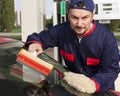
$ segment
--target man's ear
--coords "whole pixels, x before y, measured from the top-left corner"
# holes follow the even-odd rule
[[[95,14],[93,12],[92,20],[93,22]]]

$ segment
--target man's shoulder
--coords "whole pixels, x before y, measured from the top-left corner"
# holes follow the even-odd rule
[[[56,25],[54,26],[63,26],[70,25],[69,21],[67,21],[65,22],[59,23]]]
[[[60,23],[56,24],[58,25],[53,26],[53,29],[56,29],[60,31],[67,29],[68,29],[72,28],[70,26],[70,24],[67,20],[66,22]]]

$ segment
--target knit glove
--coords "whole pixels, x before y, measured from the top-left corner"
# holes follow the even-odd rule
[[[64,81],[64,85],[66,83],[70,86],[74,88],[72,89],[76,89],[78,91],[89,94],[95,93],[96,89],[96,87],[94,81],[93,81],[89,78],[82,74],[75,73],[71,72],[65,72],[64,75],[62,83],[63,87],[65,87],[63,84]]]

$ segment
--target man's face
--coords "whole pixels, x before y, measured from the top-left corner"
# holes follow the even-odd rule
[[[70,22],[72,28],[74,32],[76,32],[77,35],[80,36],[87,32],[88,31],[89,31],[91,23],[93,19],[93,15],[90,11],[79,9],[69,9],[68,18]]]

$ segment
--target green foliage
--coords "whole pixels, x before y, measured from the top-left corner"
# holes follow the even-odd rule
[[[53,26],[53,18],[49,18],[51,19],[47,19],[46,22],[46,27],[49,28],[52,26]]]
[[[21,40],[21,36],[7,36],[10,38],[17,39],[17,40]]]
[[[1,27],[1,24],[2,20],[1,16],[2,18],[2,0],[0,0],[0,32],[1,30],[2,25]]]
[[[53,1],[57,1],[57,2],[61,0],[55,0]]]
[[[115,37],[117,41],[120,41],[120,36],[118,35],[115,36]]]
[[[13,32],[17,32],[17,33],[21,32],[21,27],[19,26],[14,26],[14,27],[12,31]]]
[[[14,26],[15,21],[15,17],[14,6],[14,0],[0,0],[1,3],[2,1],[2,6],[1,10],[2,8],[1,13],[1,19],[0,17],[1,23],[0,22],[1,25],[1,31],[5,30],[9,32],[11,32]]]
[[[120,24],[120,20],[111,20],[111,23],[110,24],[106,24],[107,27],[113,32],[115,32],[118,27]]]
[[[0,17],[1,19],[2,11],[2,1],[0,0]]]

